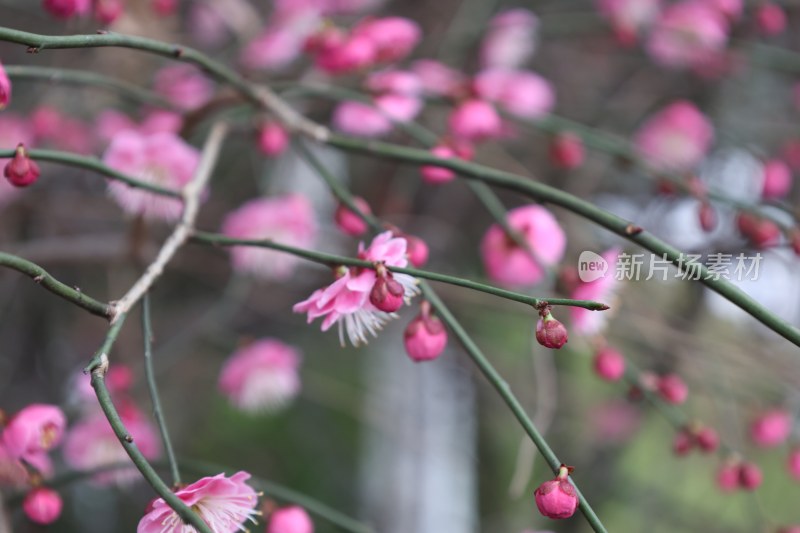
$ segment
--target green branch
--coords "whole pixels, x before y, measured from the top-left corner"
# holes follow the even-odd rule
[[[153,339],[149,295],[147,292],[142,299],[142,327],[144,346],[145,373],[153,408],[154,416],[158,425],[170,470],[174,487],[180,486],[181,480],[178,465],[169,434],[160,399],[153,366],[152,345]]]
[[[53,83],[59,83],[97,87],[108,89],[134,102],[148,104],[172,110],[176,110],[175,106],[159,95],[151,91],[122,80],[89,71],[51,67],[16,65],[3,65],[10,78],[16,82],[20,80],[41,80]]]
[[[518,193],[534,200],[559,206],[597,224],[602,227],[639,245],[660,257],[664,257],[679,268],[684,257],[680,251],[628,221],[597,207],[592,203],[565,192],[512,173],[453,158],[439,158],[427,151],[400,146],[373,140],[356,139],[332,133],[327,144],[347,151],[383,157],[417,165],[436,165],[451,169],[470,179],[474,179]],[[782,319],[732,284],[723,279],[714,279],[705,266],[699,264],[700,277],[698,281],[719,294],[795,345],[800,346],[800,330]]]
[[[133,463],[154,490],[178,515],[187,524],[191,524],[199,533],[214,533],[200,515],[196,513],[191,509],[164,483],[136,445],[133,438],[125,427],[114,405],[105,383],[105,374],[108,368],[108,355],[121,329],[125,319],[125,314],[118,316],[117,320],[110,329],[103,344],[85,370],[91,373],[91,384],[95,392],[101,408],[118,439]]]
[[[0,266],[5,266],[31,277],[34,281],[49,291],[95,315],[108,319],[112,316],[113,312],[111,306],[86,295],[78,289],[69,286],[57,280],[42,267],[32,262],[11,254],[0,252]]]
[[[539,307],[546,304],[557,306],[566,306],[579,307],[594,311],[603,311],[609,309],[607,305],[594,301],[557,298],[537,298],[473,281],[444,274],[412,268],[406,268],[387,266],[387,269],[393,272],[406,274],[416,277],[463,287],[482,292],[535,307]],[[340,265],[367,268],[375,268],[373,262],[337,255],[298,248],[269,240],[243,239],[232,238],[219,234],[203,232],[195,232],[190,239],[195,242],[219,246],[256,246],[288,253],[326,266],[335,267]]]
[[[91,170],[103,175],[113,180],[122,182],[130,186],[164,196],[179,198],[183,197],[179,191],[168,189],[136,179],[113,169],[105,165],[97,158],[59,151],[38,149],[25,149],[31,159],[38,161],[46,161],[60,163],[79,168]],[[15,154],[15,149],[0,149],[0,158],[12,158]]]

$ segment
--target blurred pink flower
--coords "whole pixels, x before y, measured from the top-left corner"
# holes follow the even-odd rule
[[[800,448],[796,447],[790,451],[787,460],[787,468],[790,475],[793,479],[800,481]]]
[[[508,112],[519,117],[530,119],[537,119],[547,114],[553,109],[556,99],[552,84],[534,72],[499,69],[483,70],[475,77],[473,84],[476,94],[483,98],[496,103]]]
[[[211,3],[192,3],[189,14],[188,25],[192,38],[197,42],[209,47],[215,47],[221,45],[225,40],[229,34],[228,26],[221,15],[218,7]]]
[[[415,73],[410,71],[394,69],[387,69],[370,73],[363,85],[370,91],[375,94],[396,94],[401,95],[416,96],[421,93],[423,88],[421,78]]]
[[[481,43],[480,54],[480,60],[482,68],[491,68],[495,67],[508,68],[518,68],[531,58],[535,50],[539,24],[539,20],[529,9],[517,8],[504,11],[494,16],[489,23],[489,28]]]
[[[108,143],[118,134],[126,130],[133,130],[138,127],[135,121],[126,114],[115,109],[106,109],[99,114],[95,122],[95,129],[97,140],[103,145]]]
[[[314,55],[315,65],[326,73],[334,75],[341,75],[361,70],[374,65],[377,61],[376,43],[368,36],[352,34],[348,35],[336,29],[330,29],[324,28],[321,34],[312,38],[306,45],[306,49],[311,51]]]
[[[379,110],[393,121],[403,123],[411,121],[415,118],[422,108],[422,102],[419,98],[402,94],[383,94],[374,98],[374,104]]]
[[[8,487],[15,488],[21,488],[25,486],[29,483],[29,476],[28,471],[20,460],[10,455],[0,439],[0,488]],[[39,472],[46,476],[50,474],[50,471]]]
[[[785,197],[790,192],[793,181],[792,173],[788,165],[783,161],[779,159],[772,159],[764,163],[762,171],[762,196],[769,199]]]
[[[301,385],[298,373],[301,357],[297,350],[275,339],[261,339],[238,350],[228,358],[221,371],[219,379],[219,389],[237,408],[250,412],[274,411],[286,405],[298,394]]]
[[[393,313],[388,313],[378,310],[370,301],[369,297],[377,278],[375,270],[370,268],[342,268],[337,273],[338,278],[329,286],[316,291],[307,299],[293,306],[294,312],[307,313],[309,323],[319,317],[324,317],[321,331],[325,331],[338,322],[340,343],[344,346],[344,331],[354,346],[367,342],[367,334],[375,336],[386,322],[398,316]],[[387,231],[376,236],[367,249],[361,242],[358,255],[360,259],[372,262],[381,262],[390,267],[406,267],[408,263],[407,254],[407,242],[404,238],[393,237],[391,232]],[[415,279],[409,275],[394,273],[392,278],[403,286],[406,301],[419,292]]]
[[[258,136],[258,146],[262,153],[268,157],[278,157],[285,151],[289,144],[290,140],[289,134],[286,130],[280,123],[273,121],[268,121],[261,125]]]
[[[597,0],[598,10],[610,23],[618,40],[624,45],[634,44],[642,33],[651,26],[660,13],[661,7],[661,0]]]
[[[424,92],[431,95],[455,97],[465,87],[467,80],[466,76],[454,69],[434,60],[428,59],[421,59],[413,62],[411,69],[418,77],[420,81]]]
[[[376,137],[387,134],[392,128],[392,121],[380,110],[371,105],[356,101],[346,101],[338,104],[335,109],[332,120],[334,127],[338,130],[353,135],[368,137]]]
[[[12,88],[10,80],[1,62],[0,63],[0,111],[7,107],[10,101],[12,92]]]
[[[410,54],[421,38],[421,30],[418,24],[410,19],[399,17],[386,17],[384,18],[367,18],[358,23],[351,32],[355,36],[364,37],[371,41],[374,47],[377,60],[385,63],[400,61]]]
[[[46,404],[30,404],[11,417],[2,432],[2,444],[10,457],[36,463],[37,456],[50,451],[61,442],[67,423],[65,415],[58,406]]]
[[[604,276],[589,282],[579,282],[569,296],[574,299],[598,301],[610,305],[612,309],[601,311],[591,311],[583,308],[575,307],[569,307],[572,327],[575,333],[586,336],[597,334],[602,331],[613,316],[614,307],[613,302],[619,283],[615,276],[615,266],[621,249],[613,248],[601,254],[603,258],[610,267]]]
[[[0,114],[0,149],[9,150],[13,150],[21,143],[28,147],[34,145],[34,131],[32,127],[31,121],[15,113],[6,111]],[[0,160],[0,164],[3,164],[9,160],[6,158]]]
[[[629,441],[640,427],[642,422],[642,412],[625,400],[611,400],[591,407],[589,418],[593,441],[611,444],[619,444]]]
[[[506,220],[510,227],[519,233],[535,255],[536,261],[531,258],[529,251],[522,248],[507,236],[499,224],[494,224],[488,229],[481,242],[481,253],[485,270],[490,279],[503,285],[516,286],[536,284],[545,277],[545,268],[553,266],[562,259],[566,246],[566,236],[554,216],[546,208],[536,205],[529,205],[510,210],[507,214]]]
[[[244,530],[244,523],[249,520],[255,523],[258,513],[255,508],[258,503],[258,494],[245,482],[251,477],[248,473],[241,471],[229,477],[221,473],[213,477],[205,477],[177,491],[176,495],[208,524],[209,528],[216,533],[233,533]],[[177,514],[162,498],[157,498],[148,508],[147,512],[138,524],[137,533],[183,533],[194,530],[192,526],[187,526]]]
[[[705,4],[709,5],[717,10],[730,20],[733,21],[737,20],[741,16],[743,9],[743,0],[703,0]]]
[[[462,102],[451,112],[448,121],[449,132],[457,139],[472,142],[478,142],[500,137],[502,130],[502,120],[493,105],[485,100],[471,99]]]
[[[103,25],[110,25],[122,15],[124,11],[124,0],[96,0],[94,7],[94,18]]]
[[[687,101],[681,100],[666,107],[648,119],[635,134],[634,141],[637,151],[650,165],[659,170],[680,171],[690,170],[703,160],[714,137],[714,129],[707,117],[693,104]]]
[[[344,203],[340,203],[337,208],[334,215],[334,220],[337,228],[347,235],[354,236],[359,236],[366,232],[368,225],[357,213],[349,209]],[[366,200],[360,197],[354,197],[352,200],[354,205],[361,214],[367,215],[372,213],[371,209]]]
[[[270,515],[266,533],[314,533],[314,525],[308,513],[302,508],[298,506],[288,506],[276,510]]]
[[[77,15],[83,15],[89,12],[91,8],[91,0],[43,0],[42,4],[44,9],[53,16],[60,19],[68,19]]]
[[[245,67],[251,69],[279,70],[286,67],[300,56],[306,39],[317,22],[316,16],[308,19],[298,19],[295,24],[271,26],[245,46],[241,53],[240,60]],[[300,24],[301,20],[309,25]]]
[[[251,200],[226,216],[221,232],[230,237],[242,239],[267,239],[280,243],[303,248],[311,247],[316,239],[317,228],[312,206],[306,198],[297,194]],[[294,256],[273,250],[251,246],[235,246],[230,249],[234,269],[241,272],[246,272],[266,280],[286,280],[291,276],[299,259]]]
[[[129,457],[119,441],[105,416],[97,411],[79,420],[70,428],[65,441],[63,451],[64,459],[69,466],[78,470],[90,470],[117,463],[129,461]],[[155,427],[128,401],[118,401],[120,418],[142,454],[149,459],[158,458],[161,452],[161,446]],[[131,464],[131,468],[109,470],[92,476],[92,481],[99,485],[116,484],[120,485],[131,484],[142,477]]]
[[[761,414],[750,424],[750,435],[751,439],[758,447],[769,448],[778,446],[784,443],[790,435],[792,427],[792,416],[788,411],[781,409],[772,409]]]
[[[684,0],[666,8],[658,19],[649,36],[647,50],[656,62],[667,67],[680,67],[697,66],[707,63],[724,50],[727,43],[729,30],[727,20],[718,10],[699,0]]]
[[[178,64],[161,68],[155,75],[154,82],[154,90],[178,108],[185,110],[195,109],[202,106],[210,100],[214,90],[214,86],[210,79],[194,66],[186,64]]]
[[[129,130],[120,133],[113,138],[103,157],[104,163],[114,169],[142,181],[179,191],[191,180],[199,161],[199,152],[176,135],[169,133],[157,133],[150,135],[145,135]],[[117,181],[111,181],[108,186],[109,193],[125,212],[132,215],[141,215],[147,218],[174,221],[179,217],[182,209],[182,203],[179,199],[157,195],[146,191],[135,189]]]
[[[684,403],[688,397],[689,391],[688,386],[684,380],[678,375],[673,373],[664,375],[659,377],[657,383],[657,389],[658,393],[665,402],[672,404],[679,405]]]
[[[56,521],[61,514],[63,503],[61,497],[55,490],[45,487],[39,487],[31,490],[26,496],[22,504],[24,512],[29,519],[37,524],[46,525],[50,524]]]
[[[781,33],[786,29],[787,23],[787,17],[783,8],[776,3],[767,1],[756,7],[756,12],[755,16],[757,25],[761,33],[767,36],[773,36]]]
[[[180,114],[175,112],[161,109],[156,109],[147,112],[138,128],[140,133],[144,135],[149,135],[157,133],[173,133],[177,135],[183,126],[183,119]]]
[[[597,375],[602,379],[609,381],[618,381],[624,376],[625,372],[626,364],[624,356],[614,348],[606,346],[595,352],[593,359],[593,367]]]

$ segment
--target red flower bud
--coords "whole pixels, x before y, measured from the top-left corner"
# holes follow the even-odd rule
[[[763,475],[760,468],[756,465],[752,463],[742,463],[739,467],[738,474],[739,482],[739,486],[747,490],[754,490],[760,486],[763,480]]]
[[[559,349],[568,341],[568,334],[564,325],[557,320],[553,318],[548,308],[540,312],[541,318],[538,320],[536,328],[536,339],[542,346],[553,349]]]
[[[659,378],[657,388],[659,394],[666,403],[677,404],[681,404],[685,402],[688,396],[688,387],[681,377],[675,374],[669,374]]]
[[[4,175],[13,186],[20,187],[25,187],[31,185],[38,179],[40,172],[38,165],[28,157],[27,152],[23,144],[21,142],[17,147],[14,157],[7,163],[4,169]]]
[[[625,359],[619,352],[609,347],[605,347],[596,352],[593,363],[595,371],[599,377],[607,381],[617,381],[622,378],[625,372]]]
[[[739,466],[738,462],[728,460],[722,464],[717,474],[717,483],[720,489],[724,492],[731,492],[738,488],[739,488]]]
[[[557,476],[553,479],[545,482],[538,487],[534,493],[536,504],[541,514],[552,519],[563,519],[571,517],[575,513],[578,503],[578,498],[575,489],[568,478],[569,468],[562,465]]]
[[[563,132],[558,134],[553,138],[549,147],[549,158],[552,165],[559,168],[566,169],[573,169],[582,165],[585,158],[585,152],[583,143],[581,137],[571,132]]]
[[[719,437],[716,431],[710,427],[701,427],[694,435],[696,443],[701,450],[706,453],[711,453],[717,450],[719,446]]]
[[[436,358],[443,352],[448,340],[446,329],[438,318],[430,315],[430,304],[425,300],[421,306],[421,312],[415,319],[410,322],[404,333],[404,343],[406,351],[411,359],[418,362],[432,360]]]
[[[372,304],[380,310],[389,313],[397,311],[404,304],[404,295],[405,291],[402,285],[394,279],[392,275],[383,264],[376,265],[376,280],[370,293],[369,299]]]
[[[56,521],[61,514],[62,506],[62,501],[58,493],[50,488],[40,487],[32,490],[28,493],[23,502],[23,510],[30,520],[38,524],[47,525]]]

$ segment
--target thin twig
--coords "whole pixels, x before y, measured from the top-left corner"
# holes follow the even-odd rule
[[[148,267],[143,274],[123,297],[114,304],[115,315],[111,318],[112,324],[119,314],[127,313],[133,306],[150,288],[160,276],[166,266],[192,233],[200,204],[200,198],[216,164],[221,147],[229,127],[222,121],[213,126],[204,145],[200,162],[193,178],[184,188],[182,192],[184,205],[181,217],[173,232],[164,243],[156,258]]]
[[[386,266],[389,271],[406,274],[416,277],[463,287],[483,292],[538,308],[546,304],[558,306],[566,306],[579,307],[594,311],[604,311],[610,308],[604,303],[587,300],[579,300],[559,298],[537,298],[462,278],[414,268]],[[253,246],[262,247],[284,252],[328,266],[350,266],[366,268],[374,268],[374,263],[364,260],[298,248],[269,240],[247,239],[238,239],[219,234],[195,231],[191,236],[191,240],[199,243],[223,246]]]
[[[153,407],[154,417],[158,425],[170,470],[174,487],[179,486],[181,482],[178,465],[168,430],[161,403],[153,366],[152,347],[153,338],[152,329],[149,294],[145,293],[142,299],[142,328],[144,344],[144,351],[145,373]]]
[[[27,275],[47,290],[66,300],[71,302],[95,315],[110,319],[114,313],[113,307],[88,296],[78,289],[69,286],[56,279],[40,266],[27,260],[11,254],[0,252],[0,266],[5,266]]]

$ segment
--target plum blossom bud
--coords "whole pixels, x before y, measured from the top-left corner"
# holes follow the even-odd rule
[[[338,228],[347,235],[356,236],[362,235],[367,229],[367,224],[362,218],[352,211],[344,204],[340,204],[335,213],[335,222]],[[364,214],[371,214],[371,210],[367,202],[363,198],[354,197],[353,202],[360,212]]]
[[[668,403],[675,404],[681,404],[685,402],[688,396],[688,387],[681,377],[675,374],[670,374],[662,376],[658,379],[657,390],[662,399]]]
[[[622,378],[625,372],[625,360],[621,353],[614,349],[609,347],[604,347],[595,353],[593,362],[594,370],[599,377],[607,381],[617,381]]]
[[[276,157],[283,153],[287,147],[289,142],[289,135],[283,126],[276,122],[271,121],[263,124],[259,132],[258,145],[262,153],[268,157]]]
[[[800,481],[800,448],[795,447],[789,454],[787,461],[787,468],[790,475],[796,480]]]
[[[23,509],[27,517],[32,521],[38,524],[45,525],[51,524],[57,520],[61,513],[63,504],[61,498],[57,492],[49,488],[44,487],[40,487],[32,490],[27,494],[23,502]]]
[[[704,201],[700,205],[698,216],[701,228],[706,232],[710,232],[717,226],[717,218],[716,213],[713,207],[710,203]]]
[[[540,318],[537,323],[536,330],[536,338],[540,345],[553,349],[559,349],[568,341],[568,334],[564,325],[553,317],[548,306],[540,311]]]
[[[682,456],[686,455],[691,451],[695,444],[693,436],[687,429],[681,429],[675,436],[673,443],[673,451],[676,456]]]
[[[785,442],[791,432],[792,424],[792,419],[790,413],[781,409],[773,409],[762,414],[756,419],[752,423],[750,427],[750,435],[752,440],[758,447],[769,448],[778,446]]]
[[[44,9],[54,17],[65,20],[77,15],[87,14],[91,7],[91,0],[43,0],[42,5]]]
[[[786,13],[780,5],[772,2],[765,2],[756,8],[756,21],[758,28],[763,35],[772,36],[781,33],[785,30],[787,23]]]
[[[411,359],[417,362],[432,360],[438,357],[444,350],[448,340],[446,329],[438,317],[432,316],[429,302],[423,301],[421,305],[421,312],[415,319],[410,322],[404,333],[404,345],[407,353]]]
[[[376,274],[376,280],[371,290],[369,297],[371,303],[380,310],[389,313],[397,311],[404,304],[404,287],[394,279],[392,273],[387,270],[384,264],[379,263],[375,268]]]
[[[476,142],[499,137],[502,129],[502,120],[493,105],[483,100],[474,99],[463,102],[451,112],[448,121],[449,130],[455,138]]]
[[[783,161],[779,159],[773,159],[768,161],[764,164],[762,172],[763,176],[762,195],[765,198],[781,198],[786,196],[789,192],[792,186],[792,174],[788,165]]]
[[[737,215],[736,222],[739,231],[752,245],[758,249],[763,249],[775,245],[779,241],[781,234],[780,228],[771,220],[760,218],[751,213],[741,212]]]
[[[575,513],[578,503],[578,498],[574,487],[568,478],[571,468],[562,465],[557,476],[552,480],[546,481],[539,486],[534,493],[536,504],[541,514],[552,519],[563,519],[571,517]]]
[[[577,135],[571,132],[563,132],[556,135],[551,141],[549,148],[549,158],[552,165],[556,167],[569,170],[576,168],[582,165],[585,158],[585,151],[582,139]]]
[[[718,487],[724,492],[731,492],[739,488],[739,465],[738,461],[732,460],[726,460],[718,470],[716,478]]]
[[[428,261],[429,253],[429,248],[426,242],[421,238],[413,235],[403,234],[402,237],[407,241],[407,253],[409,261],[414,267],[419,268],[423,266]]]
[[[25,187],[31,185],[38,179],[40,172],[37,163],[28,157],[24,144],[20,143],[17,147],[13,158],[9,160],[4,169],[4,175],[13,186],[20,187]]]
[[[314,525],[308,513],[302,508],[298,506],[290,506],[278,509],[270,515],[266,533],[314,533]]]
[[[745,462],[739,466],[738,474],[739,486],[746,490],[754,490],[760,486],[763,480],[763,475],[761,469],[753,463]]]
[[[447,168],[433,165],[426,165],[419,168],[424,181],[430,184],[442,184],[453,180],[456,176],[455,172]],[[442,144],[431,149],[431,153],[437,157],[447,159],[455,157],[455,151],[448,145]]]
[[[0,111],[7,107],[10,101],[11,97],[12,88],[10,80],[1,62],[0,65]]]
[[[481,98],[497,104],[509,113],[525,119],[535,120],[544,116],[551,111],[555,104],[556,98],[555,92],[550,82],[534,72],[519,70],[495,69],[481,71],[473,80],[473,92]]]
[[[716,431],[710,427],[705,426],[695,431],[694,438],[696,443],[700,450],[706,453],[712,453],[718,449],[720,440]]]

